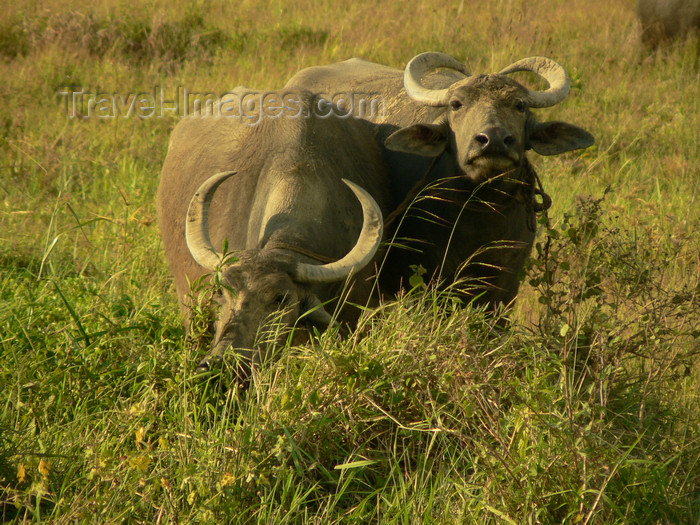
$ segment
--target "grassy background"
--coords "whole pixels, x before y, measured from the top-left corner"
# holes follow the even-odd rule
[[[25,0],[0,12],[0,438],[0,516],[5,521],[67,523],[421,523],[700,523],[700,368],[697,363],[700,330],[699,63],[698,39],[690,38],[651,54],[641,48],[633,1],[520,1],[433,3],[300,1],[296,2],[101,2],[85,8],[73,0],[58,0],[49,7]],[[259,374],[257,388],[241,396],[224,386],[231,379],[225,369],[219,382],[197,381],[192,372],[207,343],[200,333],[186,341],[153,216],[155,191],[175,115],[159,119],[69,119],[59,91],[67,86],[123,95],[154,89],[223,92],[241,84],[259,89],[278,88],[299,68],[358,56],[398,67],[420,51],[441,50],[466,61],[473,72],[493,72],[524,56],[546,55],[565,65],[575,85],[569,100],[538,115],[582,125],[597,137],[594,148],[553,158],[533,158],[553,202],[508,329],[430,292],[412,294],[366,317],[356,336],[344,341],[331,334],[289,351]]]

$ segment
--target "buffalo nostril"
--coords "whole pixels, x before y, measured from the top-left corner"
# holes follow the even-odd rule
[[[222,365],[223,359],[219,356],[208,356],[199,363],[196,369],[197,374],[211,371],[218,367]]]
[[[200,362],[196,369],[196,374],[208,372],[210,369],[210,364],[208,360],[202,360],[204,361]]]
[[[483,145],[487,145],[490,141],[490,140],[487,134],[481,133],[476,136],[475,139],[477,142]]]
[[[484,153],[499,154],[507,154],[517,143],[516,137],[503,128],[499,127],[491,127],[475,135],[474,139]]]

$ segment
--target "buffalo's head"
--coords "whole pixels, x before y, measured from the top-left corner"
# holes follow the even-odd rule
[[[285,247],[244,250],[229,262],[213,247],[209,234],[208,220],[210,204],[217,187],[236,172],[224,172],[215,175],[202,184],[190,202],[186,224],[186,239],[191,255],[198,264],[211,271],[220,270],[221,276],[220,309],[215,323],[213,349],[200,363],[197,371],[205,371],[221,361],[226,351],[231,347],[237,359],[237,373],[244,380],[249,374],[251,365],[260,361],[263,348],[278,344],[300,320],[322,330],[328,327],[332,319],[330,314],[324,310],[321,299],[314,293],[314,285],[343,281],[369,263],[375,255],[381,239],[383,225],[381,211],[371,195],[355,184],[343,179],[357,197],[362,206],[364,221],[360,235],[354,247],[340,260],[328,264],[316,265],[300,262],[295,254]]]
[[[400,129],[387,138],[386,145],[389,149],[434,157],[446,152],[450,155],[459,173],[478,184],[520,167],[529,148],[543,155],[552,155],[590,146],[595,142],[593,136],[582,128],[563,122],[538,122],[530,109],[554,106],[567,96],[570,88],[570,80],[565,70],[552,60],[542,57],[532,57],[518,61],[497,74],[471,76],[462,63],[443,53],[424,53],[413,58],[406,67],[404,75],[404,86],[408,95],[415,100],[430,106],[444,107],[445,111],[437,122],[425,124],[417,124]],[[422,85],[422,76],[439,68],[448,68],[457,71],[463,78],[442,89],[430,89]],[[531,71],[543,77],[550,85],[545,91],[530,90],[506,75],[519,71]]]

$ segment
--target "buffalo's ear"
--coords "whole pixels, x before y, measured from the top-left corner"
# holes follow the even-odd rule
[[[441,154],[445,150],[448,140],[448,136],[444,125],[436,124],[415,124],[399,130],[390,135],[385,142],[385,146],[391,150],[415,154],[428,157],[435,157]]]
[[[592,134],[581,128],[568,123],[556,121],[550,122],[536,123],[529,137],[529,146],[538,153],[546,156],[560,154],[572,150],[586,148],[594,144],[595,140]]]

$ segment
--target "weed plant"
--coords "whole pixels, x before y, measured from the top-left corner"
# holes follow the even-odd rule
[[[86,8],[71,0],[60,0],[45,8],[28,1],[5,7],[0,15],[0,402],[0,520],[9,523],[470,523],[691,524],[700,522],[700,258],[698,41],[692,36],[651,53],[641,46],[633,2],[495,2],[491,4],[370,2],[147,3],[106,0]],[[177,115],[168,112],[161,118],[70,118],[61,90],[75,86],[94,93],[176,92],[180,85],[193,91],[223,93],[240,84],[260,89],[280,88],[299,68],[358,56],[400,68],[417,52],[440,49],[465,61],[475,74],[496,71],[524,56],[546,55],[564,64],[573,78],[571,97],[539,117],[571,121],[592,131],[598,141],[593,148],[552,158],[531,157],[553,202],[539,234],[516,307],[494,318],[414,280],[415,290],[364,314],[357,330],[347,338],[331,330],[297,346],[291,342],[257,371],[248,390],[236,388],[232,361],[211,375],[195,375],[196,365],[210,346],[208,301],[197,307],[190,336],[185,334],[154,217],[158,176]]]

